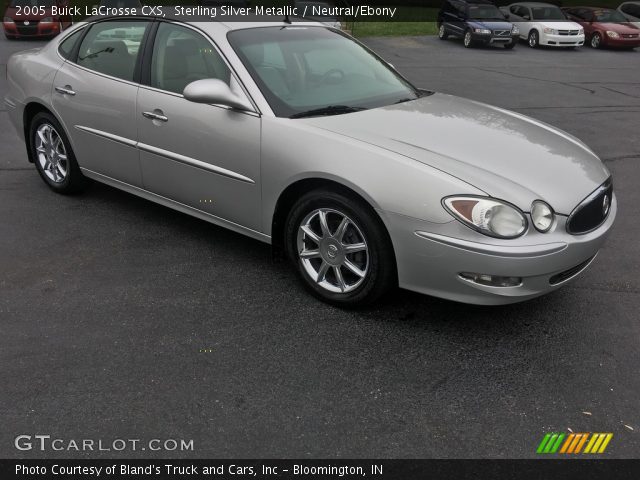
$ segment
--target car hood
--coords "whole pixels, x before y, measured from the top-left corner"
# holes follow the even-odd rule
[[[580,141],[568,134],[548,125],[516,113],[458,97],[442,94],[434,94],[412,101],[350,114],[305,119],[310,125],[361,141],[418,161],[456,177],[494,197],[509,201],[528,211],[533,200],[544,199],[560,214],[569,214],[575,206],[609,177],[609,172],[597,156]]]
[[[608,30],[614,31],[620,34],[639,34],[640,32],[638,28],[634,26],[630,23],[605,23],[597,22],[596,24],[603,29]]]
[[[578,30],[583,28],[582,26],[574,22],[568,21],[533,21],[536,23],[546,28],[550,28],[558,30]]]
[[[479,20],[469,20],[468,23],[472,26],[478,28],[484,28],[494,30],[496,29],[501,30],[511,30],[513,25],[509,22],[505,21],[493,21],[489,20],[485,21]]]
[[[36,8],[34,13],[18,15],[18,9],[14,7],[8,7],[5,12],[4,16],[11,18],[16,22],[31,21],[39,20],[46,17],[52,17],[52,8],[47,6],[41,14]]]

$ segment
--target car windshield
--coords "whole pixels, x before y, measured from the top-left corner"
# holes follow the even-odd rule
[[[10,7],[20,7],[35,6],[39,6],[50,7],[56,5],[56,0],[11,0]]]
[[[563,13],[558,7],[552,6],[544,7],[532,7],[532,15],[534,20],[567,20]]]
[[[483,20],[495,19],[502,20],[506,20],[504,16],[496,6],[492,5],[473,5],[468,7],[468,18],[472,19]]]
[[[628,22],[628,20],[619,12],[615,10],[597,10],[593,12],[596,22],[609,22],[613,23]]]
[[[351,111],[378,107],[418,98],[421,94],[390,67],[359,44],[341,33],[322,27],[296,25],[289,27],[262,27],[232,31],[228,35],[228,40],[257,84],[276,115],[280,117],[303,116],[317,110],[323,115],[346,113]]]

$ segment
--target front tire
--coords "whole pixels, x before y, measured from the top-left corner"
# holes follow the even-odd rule
[[[539,33],[535,30],[531,30],[528,36],[528,44],[530,48],[538,48],[539,46]]]
[[[467,30],[464,35],[463,39],[463,43],[465,48],[472,48],[473,46],[473,39],[471,30]]]
[[[595,49],[598,49],[602,47],[602,38],[599,33],[594,33],[591,38],[590,42],[590,46]]]
[[[445,28],[444,23],[442,23],[439,25],[438,34],[438,38],[441,40],[447,40],[449,36],[449,35]]]
[[[285,226],[285,239],[287,253],[303,283],[313,295],[326,302],[339,307],[353,307],[370,304],[376,301],[396,284],[396,270],[392,244],[386,230],[380,219],[368,205],[357,199],[332,190],[319,189],[307,193],[298,200],[289,213]]]
[[[53,191],[63,194],[68,194],[80,192],[86,187],[87,181],[81,172],[76,160],[68,138],[59,122],[49,113],[42,112],[35,115],[31,122],[29,132],[29,149],[37,170],[43,180]]]

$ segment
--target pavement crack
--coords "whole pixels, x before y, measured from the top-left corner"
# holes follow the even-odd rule
[[[596,90],[584,87],[579,86],[571,83],[554,80],[544,79],[537,78],[524,75],[517,75],[517,74],[484,68],[474,67],[475,68],[482,71],[499,74],[510,76],[515,78],[526,79],[535,81],[544,82],[562,85],[568,87],[575,88],[581,90],[586,91],[592,94],[596,94]]]
[[[630,98],[640,98],[640,96],[631,94],[617,90],[613,88],[605,86],[602,86],[601,88]]]
[[[635,153],[637,154],[631,154],[613,157],[602,159],[605,162],[611,162],[621,160],[631,159],[640,158],[640,153]]]

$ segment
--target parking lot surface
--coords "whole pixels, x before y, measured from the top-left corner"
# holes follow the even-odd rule
[[[436,37],[372,38],[365,42],[418,86],[495,104],[558,126],[587,142],[612,170],[620,209],[613,233],[593,265],[577,281],[543,298],[507,307],[473,307],[398,290],[382,306],[346,312],[320,303],[305,292],[285,263],[273,263],[269,246],[99,184],[77,198],[55,195],[41,181],[11,127],[5,111],[0,113],[0,368],[0,457],[274,457],[287,458],[422,457],[477,458],[531,457],[544,434],[551,431],[612,432],[614,436],[604,456],[637,458],[640,451],[640,321],[640,187],[640,52],[531,50],[522,44],[511,51],[496,48],[464,49],[459,41],[441,42]],[[132,452],[16,451],[15,436],[45,434],[64,439],[194,439],[193,452]],[[5,63],[12,52],[41,45],[36,42],[8,42],[0,41],[0,97],[6,92]],[[465,132],[450,132],[464,141]]]

